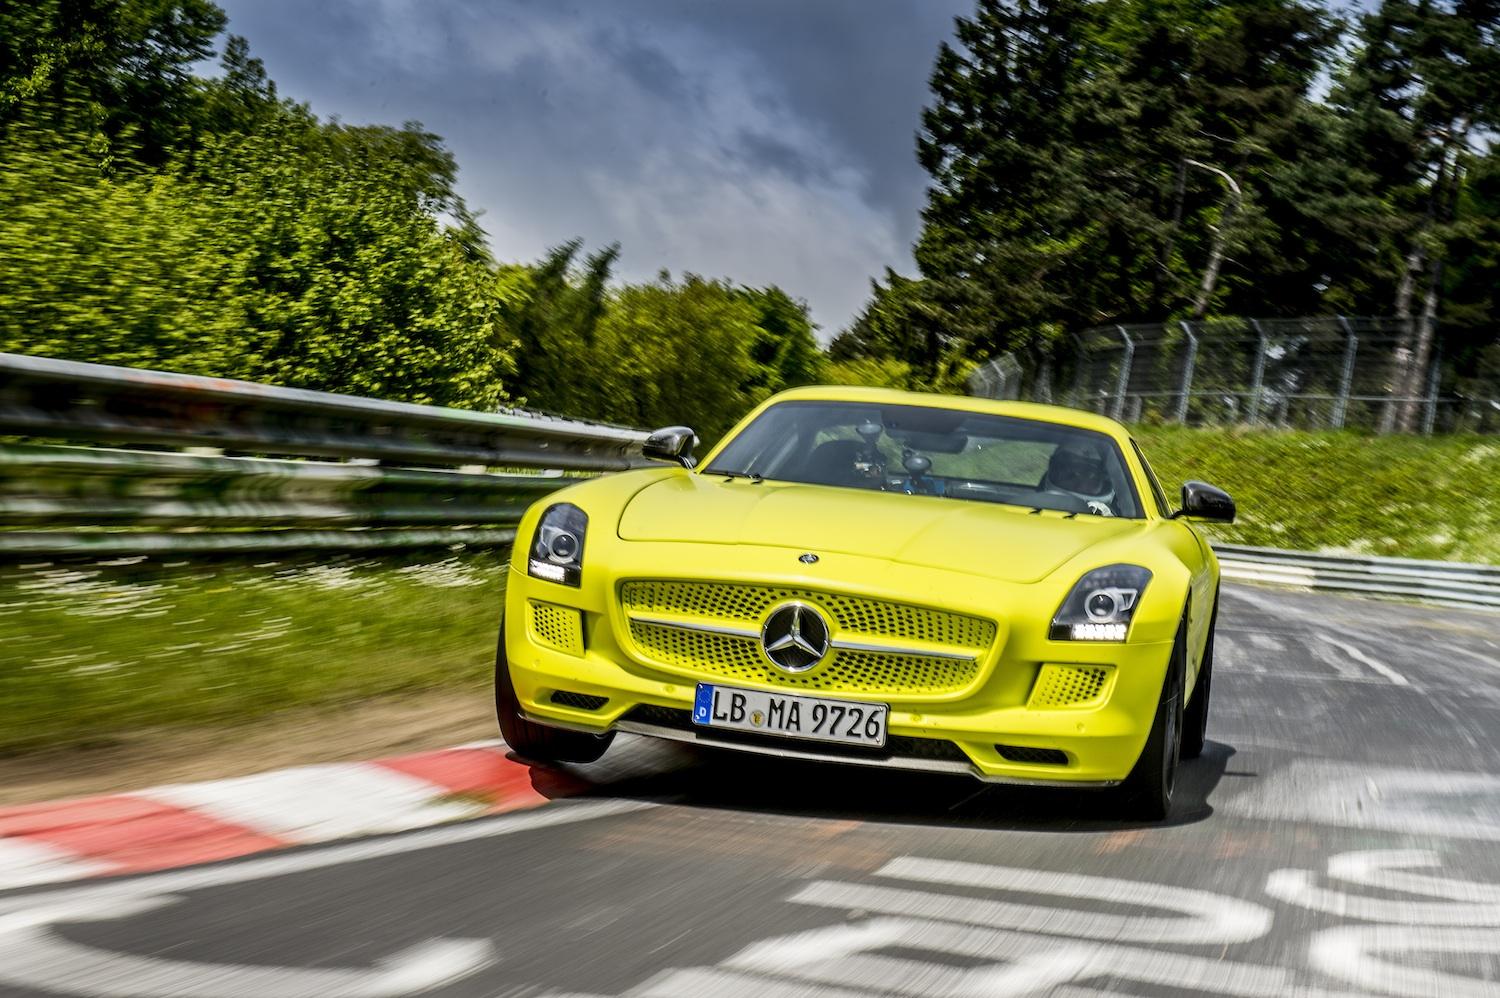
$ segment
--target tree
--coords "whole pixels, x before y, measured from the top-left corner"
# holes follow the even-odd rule
[[[806,302],[795,300],[778,286],[763,288],[740,287],[735,294],[755,309],[756,335],[749,348],[749,357],[753,366],[743,389],[752,397],[758,399],[792,387],[814,383],[821,373],[822,361]]]
[[[942,43],[930,81],[934,101],[923,113],[917,143],[918,161],[932,177],[915,256],[928,288],[927,297],[941,311],[943,335],[981,350],[992,350],[1050,320],[1072,318],[1070,300],[1057,279],[1085,235],[1078,156],[1066,130],[1067,107],[1082,68],[1078,53],[1085,43],[1088,5],[1080,0],[980,0],[974,17],[956,19],[958,48]]]
[[[1476,142],[1486,146],[1500,122],[1500,6],[1492,0],[1457,0],[1449,7],[1428,0],[1383,0],[1378,9],[1361,18],[1357,53],[1334,98],[1345,111],[1364,163],[1396,217],[1387,251],[1397,273],[1393,302],[1394,313],[1409,322],[1392,358],[1389,383],[1393,397],[1405,400],[1387,408],[1382,429],[1413,430],[1422,378],[1430,365],[1453,240],[1464,230],[1462,210],[1477,203],[1464,197],[1465,185],[1476,156]]]
[[[898,326],[914,329],[909,317],[923,316],[926,337],[976,358],[1007,349],[1046,350],[1062,331],[1101,323],[1205,315],[1246,294],[1270,273],[1301,284],[1293,300],[1307,302],[1318,280],[1276,266],[1288,244],[1278,226],[1306,198],[1315,178],[1289,168],[1312,131],[1301,115],[1336,32],[1322,9],[1292,0],[1128,0],[1106,5],[1060,0],[980,0],[974,18],[958,20],[958,48],[941,47],[932,79],[933,102],[923,116],[918,159],[933,177],[916,254],[924,285],[920,297],[938,309],[930,323],[920,310],[906,310]],[[879,288],[870,312],[892,318]],[[936,368],[930,344],[926,361],[900,353],[916,367]]]
[[[620,288],[611,294],[596,334],[596,355],[609,360],[591,372],[600,391],[598,414],[615,421],[647,427],[678,423],[692,425],[706,444],[720,437],[758,398],[753,383],[759,373],[750,349],[762,336],[755,302],[727,283],[689,275],[678,283],[664,273],[656,282]]]
[[[122,154],[152,166],[163,165],[201,125],[202,90],[192,65],[213,55],[215,39],[227,23],[224,11],[208,0],[37,0],[0,9],[0,130],[28,106],[35,113],[43,110],[52,125],[88,136],[89,147],[103,158]]]

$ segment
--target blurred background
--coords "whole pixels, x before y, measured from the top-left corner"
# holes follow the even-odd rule
[[[1500,563],[1500,103],[1500,7],[1487,3],[1143,0],[566,4],[157,0],[42,0],[0,8],[0,434],[0,773],[0,795],[19,799],[112,785],[125,746],[171,743],[171,731],[281,717],[302,732],[338,727],[324,710],[429,696],[437,730],[483,732],[509,525],[529,500],[574,476],[625,466],[636,429],[687,422],[708,446],[761,398],[795,384],[834,382],[1033,399],[1090,408],[1131,422],[1164,480],[1211,479],[1240,499],[1241,519],[1219,541],[1312,552]],[[372,735],[326,738],[311,752],[353,754],[386,747]]]

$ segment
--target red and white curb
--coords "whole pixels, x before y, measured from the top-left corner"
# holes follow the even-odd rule
[[[503,742],[489,742],[367,762],[310,765],[227,779],[165,786],[129,793],[0,809],[0,890],[97,876],[147,872],[242,856],[276,848],[406,830],[540,805],[552,798],[582,793],[590,784],[567,774],[533,768],[509,758]]]

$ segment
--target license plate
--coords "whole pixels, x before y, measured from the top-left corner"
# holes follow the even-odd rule
[[[693,721],[698,726],[731,729],[805,739],[882,748],[886,742],[887,704],[846,701],[703,684],[697,684]]]

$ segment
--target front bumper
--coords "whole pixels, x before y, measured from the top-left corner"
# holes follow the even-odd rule
[[[858,589],[896,600],[895,592],[927,593],[929,605],[995,618],[991,606],[1027,607],[1001,623],[995,647],[986,655],[978,682],[954,695],[900,697],[829,689],[816,691],[726,680],[722,675],[693,675],[652,665],[633,645],[616,596],[617,579],[661,576],[660,565],[670,563],[684,579],[713,579],[724,551],[690,551],[688,545],[671,545],[670,559],[642,551],[640,564],[619,566],[611,576],[593,565],[578,589],[531,578],[512,566],[506,598],[505,644],[513,683],[524,714],[539,723],[595,733],[616,730],[786,757],[972,776],[990,782],[1072,787],[1109,786],[1124,780],[1141,752],[1153,722],[1177,622],[1138,614],[1128,643],[1095,645],[1047,640],[1045,624],[1061,597],[1031,587],[998,585],[940,572],[902,567],[893,579],[890,565],[841,555],[816,578],[770,575],[786,562],[786,552],[778,550],[760,573],[757,552],[737,552],[735,579],[762,578],[836,592]],[[889,703],[887,752],[877,753],[785,738],[750,736],[693,726],[688,720],[698,681]],[[1080,705],[1058,705],[1038,696],[1049,669],[1107,668],[1109,678],[1097,695]],[[559,609],[578,613],[576,632],[560,640],[553,623]],[[535,606],[549,607],[539,634]],[[1050,602],[1041,615],[1034,608]]]

